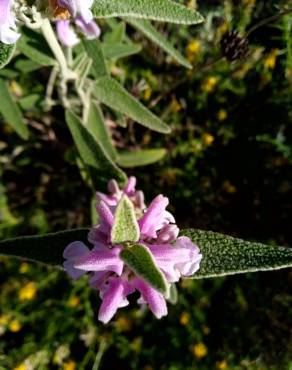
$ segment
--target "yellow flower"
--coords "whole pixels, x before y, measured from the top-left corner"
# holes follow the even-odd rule
[[[219,370],[223,370],[227,369],[227,365],[228,366],[226,361],[224,360],[220,361],[219,360],[216,364],[216,368]]]
[[[8,325],[9,319],[9,315],[5,314],[3,315],[1,315],[0,318],[0,325],[4,326]]]
[[[9,325],[9,330],[12,332],[16,332],[20,331],[22,327],[20,322],[19,321],[15,319],[16,320],[12,320]]]
[[[172,98],[169,108],[171,112],[176,113],[177,113],[182,109],[182,105],[180,104],[176,98]]]
[[[200,41],[195,39],[194,39],[192,40],[188,43],[188,44],[186,48],[187,53],[192,54],[196,54],[200,51],[201,47]]]
[[[203,81],[202,86],[202,90],[205,92],[209,93],[213,91],[214,91],[215,88],[218,82],[218,77],[214,76],[209,76]]]
[[[190,317],[188,313],[184,312],[183,312],[180,317],[180,324],[184,326],[186,326],[189,322],[190,321]]]
[[[221,38],[223,34],[224,35],[228,30],[228,24],[225,22],[222,23],[222,25],[221,23],[217,29],[217,34],[219,38]]]
[[[144,100],[148,101],[151,97],[152,95],[152,91],[151,87],[148,86],[144,92]]]
[[[189,0],[187,4],[187,7],[193,9],[197,8],[196,7],[196,0]]]
[[[268,55],[264,61],[264,67],[267,69],[274,69],[276,65],[277,58],[279,53],[279,50],[277,49],[273,49]]]
[[[12,81],[11,81],[10,85],[12,93],[18,97],[21,97],[23,95],[23,91],[21,86],[14,80]]]
[[[198,343],[192,347],[192,351],[194,355],[197,359],[200,359],[206,356],[208,352],[208,350],[205,344],[203,343]]]
[[[215,139],[214,136],[208,133],[204,133],[202,137],[203,143],[208,146],[212,144],[213,143]]]
[[[142,338],[140,337],[135,338],[131,343],[130,346],[131,350],[137,353],[139,353],[141,351],[142,345]]]
[[[17,366],[18,367],[13,368],[13,370],[27,370],[27,365],[26,367],[25,363],[22,363]]]
[[[131,321],[128,317],[124,316],[119,316],[116,321],[116,327],[121,331],[130,331],[132,327],[132,323]]]
[[[209,335],[211,330],[210,329],[208,326],[204,325],[202,328],[202,330],[205,335]]]
[[[237,189],[236,188],[229,180],[225,180],[222,185],[224,190],[228,193],[232,194],[236,193]]]
[[[79,297],[75,296],[72,296],[68,301],[68,306],[73,308],[77,307],[80,303],[80,301]]]
[[[29,264],[25,262],[21,263],[21,264],[19,268],[19,272],[22,274],[28,273],[27,272],[29,269]]]
[[[217,117],[219,121],[223,121],[227,119],[228,115],[227,111],[224,109],[220,109],[217,114]]]
[[[71,360],[63,364],[63,370],[75,370],[76,368],[76,363],[73,361]]]
[[[20,301],[31,300],[35,298],[37,291],[35,284],[36,283],[30,282],[29,282],[21,288],[18,295]]]

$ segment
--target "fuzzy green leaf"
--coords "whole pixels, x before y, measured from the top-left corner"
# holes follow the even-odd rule
[[[93,86],[93,93],[100,102],[119,112],[124,114],[128,116],[137,122],[146,127],[155,131],[163,133],[170,133],[170,128],[156,116],[125,90],[123,86],[113,79],[109,77],[101,77]]]
[[[183,230],[180,234],[190,237],[193,242],[199,247],[203,256],[199,271],[194,274],[193,278],[202,278],[215,277],[234,274],[260,271],[281,269],[288,267],[292,267],[292,248],[288,248],[275,246],[270,246],[255,242],[250,242],[229,236],[209,231],[205,231],[189,229],[190,230]]]
[[[100,41],[97,39],[89,40],[83,39],[83,44],[87,53],[88,57],[92,59],[92,66],[95,76],[98,77],[108,76],[109,74],[107,68],[106,63],[101,45]]]
[[[160,270],[157,266],[155,261],[150,251],[143,245],[139,244],[135,244],[123,249],[120,254],[121,258],[125,263],[136,275],[140,277],[147,282],[154,288],[159,291],[166,296],[168,296],[169,288],[164,276]]]
[[[13,55],[15,48],[15,44],[9,45],[0,42],[0,69],[1,69],[7,65],[10,61]]]
[[[94,137],[99,144],[113,161],[116,161],[117,154],[110,135],[109,130],[106,124],[104,119],[103,114],[99,106],[93,101],[91,101],[90,106],[89,112],[86,124],[87,128]]]
[[[18,106],[11,95],[7,85],[1,78],[0,81],[0,112],[4,117],[6,122],[13,127],[13,128],[22,139],[27,140],[29,136],[29,132],[27,127],[23,119],[22,114]]]
[[[203,17],[197,12],[171,0],[99,0],[95,0],[92,10],[94,17],[98,18],[127,16],[136,18],[149,19],[180,24],[195,24],[203,22]]]
[[[158,148],[160,149],[151,149],[139,150],[134,152],[126,151],[120,152],[118,153],[117,162],[120,166],[126,168],[130,168],[139,166],[143,166],[147,165],[152,164],[160,160],[165,156],[166,152],[166,150],[162,148]]]
[[[92,177],[93,183],[96,188],[105,187],[108,181],[113,178],[123,183],[126,179],[124,172],[117,167],[108,156],[102,147],[98,143],[76,115],[70,111],[66,111],[66,121],[71,132],[75,144],[84,163],[87,167]]]
[[[140,235],[140,231],[138,223],[136,218],[134,206],[133,204],[125,194],[119,202],[115,212],[114,224],[113,224],[111,232],[111,242],[114,244],[120,244],[128,242],[138,242]]]
[[[125,20],[131,25],[142,33],[172,57],[176,61],[187,68],[192,68],[192,66],[187,59],[183,57],[171,43],[161,34],[155,29],[149,21],[132,18],[126,18]]]

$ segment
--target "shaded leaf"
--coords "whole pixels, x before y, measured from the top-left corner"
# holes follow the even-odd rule
[[[160,160],[164,157],[166,153],[166,149],[160,148],[162,149],[151,149],[141,150],[133,152],[128,151],[120,152],[118,153],[117,162],[121,167],[128,168],[148,165],[156,162]]]
[[[117,155],[114,145],[113,145],[109,131],[104,119],[102,112],[98,104],[91,100],[86,126],[90,132],[94,137],[99,144],[113,161],[117,160],[116,159]]]
[[[27,140],[29,136],[29,132],[27,127],[23,120],[22,114],[18,106],[11,95],[7,85],[1,78],[0,81],[0,111],[4,118],[7,123],[13,127],[13,128],[22,139]]]
[[[75,114],[70,111],[66,111],[66,121],[71,132],[74,142],[83,161],[89,170],[91,175],[94,186],[100,190],[101,185],[105,189],[107,182],[111,179],[115,179],[120,182],[124,183],[126,179],[126,175],[115,165],[102,148],[83,124],[81,120]]]

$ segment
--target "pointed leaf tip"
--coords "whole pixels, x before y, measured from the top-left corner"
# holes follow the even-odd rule
[[[114,244],[120,244],[130,242],[138,242],[140,235],[140,231],[138,223],[136,218],[134,206],[130,199],[125,195],[123,195],[116,209],[114,223],[112,227],[111,234],[111,242]]]

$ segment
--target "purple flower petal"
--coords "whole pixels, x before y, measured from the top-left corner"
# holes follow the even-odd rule
[[[186,237],[179,237],[176,242],[175,246],[182,249],[183,250],[188,250],[190,254],[190,256],[189,260],[181,263],[176,264],[176,266],[179,270],[181,272],[182,276],[189,276],[193,275],[196,271],[198,271],[200,266],[200,262],[202,258],[202,254],[200,253],[200,249],[192,242],[190,238]]]
[[[13,44],[17,41],[20,36],[21,35],[17,32],[17,28],[15,22],[15,16],[11,9],[12,5],[12,0],[0,0],[0,41],[6,44]]]
[[[110,278],[108,286],[106,286],[102,292],[101,290],[102,303],[98,315],[98,319],[105,324],[109,322],[115,314],[117,312],[118,308],[127,306],[129,303],[127,299],[127,295],[133,292],[134,290],[128,282],[123,280],[119,278]]]
[[[56,22],[56,26],[57,34],[59,39],[63,45],[72,47],[79,43],[79,41],[80,41],[72,27],[70,25],[70,21],[68,20],[60,20]]]
[[[138,278],[134,278],[132,282],[133,286],[140,292],[143,299],[149,306],[149,307],[155,316],[159,319],[167,315],[167,309],[166,302],[162,294],[158,292],[154,289],[148,284],[142,280]]]
[[[112,271],[119,275],[123,274],[122,273],[123,267],[123,261],[119,258],[119,254],[121,249],[120,247],[116,247],[105,251],[96,251],[94,250],[84,256],[79,257],[75,259],[74,267],[81,270],[88,271]]]

